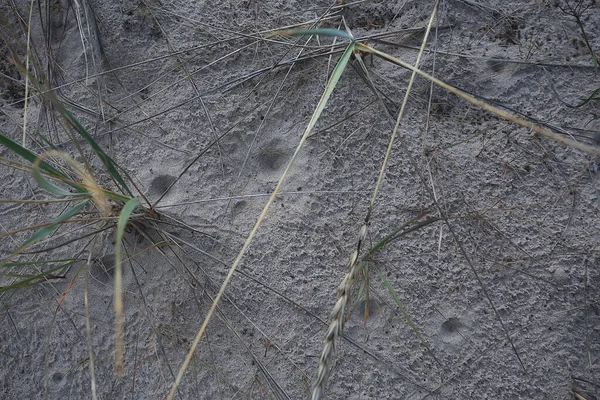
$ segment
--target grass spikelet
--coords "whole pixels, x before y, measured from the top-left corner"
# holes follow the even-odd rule
[[[314,383],[312,395],[312,400],[317,400],[322,398],[327,380],[330,373],[337,340],[343,332],[345,317],[345,309],[348,302],[349,294],[359,269],[358,255],[362,245],[366,237],[369,214],[359,232],[356,245],[356,249],[352,254],[348,262],[348,270],[337,290],[337,300],[335,305],[331,314],[331,321],[324,340],[323,350],[321,355],[317,372],[317,376]]]

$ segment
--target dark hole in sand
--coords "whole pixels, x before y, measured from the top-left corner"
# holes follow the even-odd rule
[[[176,179],[176,177],[169,175],[159,175],[152,180],[150,184],[149,192],[151,195],[162,196],[169,187]]]
[[[287,157],[284,151],[275,149],[262,149],[257,157],[259,165],[262,169],[270,170],[274,171],[280,169],[284,164]]]
[[[442,324],[442,331],[445,333],[455,333],[465,326],[460,320],[460,319],[455,317],[451,317]]]
[[[110,254],[96,259],[92,264],[90,272],[92,278],[102,283],[107,284],[111,282],[113,278],[114,273],[115,261],[115,254]]]

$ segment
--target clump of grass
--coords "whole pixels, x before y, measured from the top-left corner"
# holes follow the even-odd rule
[[[123,365],[122,348],[122,327],[123,323],[122,294],[121,242],[128,222],[134,211],[141,203],[134,196],[112,160],[78,121],[56,99],[50,98],[66,122],[88,143],[123,193],[119,193],[102,187],[94,177],[89,160],[85,159],[85,166],[62,151],[51,150],[39,156],[30,150],[0,133],[0,143],[17,156],[30,163],[29,165],[8,160],[9,165],[31,172],[32,176],[41,188],[58,198],[53,201],[66,204],[69,208],[48,223],[34,226],[28,226],[2,235],[4,236],[28,230],[36,231],[0,263],[0,267],[9,271],[17,267],[59,264],[36,274],[28,274],[9,272],[2,274],[8,278],[18,279],[10,284],[1,288],[0,292],[14,291],[30,286],[44,283],[59,271],[66,271],[79,261],[77,257],[65,259],[44,259],[33,261],[10,262],[30,247],[46,238],[51,238],[62,226],[74,223],[91,223],[96,226],[93,235],[101,234],[117,220],[115,228],[116,239],[114,288],[116,321],[115,364],[117,372],[121,374]],[[62,160],[70,169],[64,172],[49,162],[51,158]],[[49,256],[51,250],[69,245],[73,240],[38,251]],[[98,216],[91,216],[86,207],[90,204],[94,204]],[[19,200],[3,200],[3,202],[23,202]],[[83,252],[86,246],[82,244],[79,253]],[[143,211],[137,214],[142,216],[149,211]],[[43,204],[49,200],[34,201]],[[56,184],[66,185],[67,189]],[[69,205],[76,200],[76,205]]]

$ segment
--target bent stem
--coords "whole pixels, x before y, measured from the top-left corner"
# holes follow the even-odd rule
[[[363,51],[371,53],[422,76],[433,83],[478,106],[507,120],[527,128],[534,132],[538,133],[575,148],[596,156],[600,156],[600,149],[574,140],[570,138],[562,136],[543,127],[517,117],[503,110],[477,98],[453,86],[442,81],[411,65],[386,53],[382,52],[362,43],[356,43],[357,50]]]

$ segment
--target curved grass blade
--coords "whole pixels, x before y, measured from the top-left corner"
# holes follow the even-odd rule
[[[103,217],[112,216],[112,210],[107,201],[107,197],[104,191],[98,184],[88,169],[63,152],[52,150],[41,155],[39,159],[35,161],[33,174],[38,184],[50,192],[55,194],[67,196],[74,196],[69,192],[56,186],[44,178],[40,173],[39,164],[45,157],[54,156],[58,156],[69,165],[72,170],[82,181],[82,185],[85,189],[87,193],[78,193],[74,195],[80,196],[83,195],[91,197]]]
[[[33,164],[35,163],[39,156],[31,151],[22,146],[8,138],[4,134],[0,133],[0,143],[19,156]],[[40,168],[49,174],[53,176],[62,178],[67,181],[71,179],[70,178],[53,167],[45,161],[41,161],[39,164]],[[78,188],[78,190],[82,190],[82,188]]]
[[[56,97],[52,90],[44,90],[39,82],[21,65],[24,73],[36,86],[40,92],[46,93],[49,101],[55,106],[58,111],[78,132],[91,146],[117,184],[132,198],[133,194],[118,171],[113,161],[87,132],[86,130],[79,122],[63,105]],[[70,135],[75,146],[83,158],[85,158],[81,149],[73,137]],[[30,157],[32,153],[28,151],[19,154],[33,163]],[[7,140],[14,143],[9,139],[2,135]],[[54,150],[56,146],[51,145]]]
[[[71,197],[86,196],[90,195],[90,193],[80,191],[76,193],[71,192],[57,186],[52,183],[41,174],[40,167],[38,161],[34,166],[33,173],[33,177],[39,186],[50,193],[60,196]]]
[[[115,365],[117,374],[121,374],[123,369],[123,339],[122,335],[123,321],[122,286],[122,269],[121,252],[122,248],[121,244],[126,226],[129,219],[134,210],[140,203],[137,198],[132,198],[126,203],[121,212],[118,220],[116,236],[115,263],[114,281],[115,287],[115,311],[116,317],[115,328],[116,332],[115,345]]]
[[[41,157],[38,155],[10,139],[1,133],[0,134],[0,144],[3,145],[17,155],[33,164]],[[39,163],[39,169],[45,172],[49,175],[62,181],[81,193],[89,194],[87,190],[81,186],[73,182],[70,177],[51,166],[48,162],[41,160]],[[116,201],[125,203],[131,198],[103,189],[104,195]],[[53,193],[52,191],[45,188],[44,186],[40,185],[50,192]],[[75,194],[68,192],[71,197]]]
[[[240,262],[251,243],[276,196],[283,184],[297,156],[313,129],[321,115],[350,58],[355,46],[354,41],[346,49],[332,72],[330,79],[318,103],[306,129],[294,153],[290,159],[275,188],[263,209],[239,253],[235,259],[219,291],[215,297],[210,309],[202,325],[195,338],[193,343],[179,372],[168,396],[168,400],[172,400],[174,395],[193,356],[195,351],[222,296]]]
[[[597,95],[600,93],[600,88],[599,88],[595,90],[585,99],[582,102],[576,105],[565,104],[569,107],[572,108],[577,108],[582,107],[589,103],[589,102],[594,101],[600,100],[600,96]]]
[[[109,173],[113,178],[129,196],[133,197],[133,194],[121,176],[112,160],[97,143],[87,132],[85,128],[81,125],[77,119],[65,109],[64,112],[67,117],[79,133],[90,145],[106,168]]]
[[[274,31],[272,34],[297,36],[308,35],[326,36],[333,37],[339,37],[348,39],[354,42],[355,40],[354,36],[346,32],[337,29],[329,28],[319,28],[317,29],[294,29],[282,30]]]
[[[387,279],[382,273],[380,269],[376,267],[378,273],[385,285],[397,306],[400,310],[404,316],[407,322],[415,334],[424,346],[428,348],[427,343],[424,338],[419,331],[402,304],[397,295],[391,284]]]

